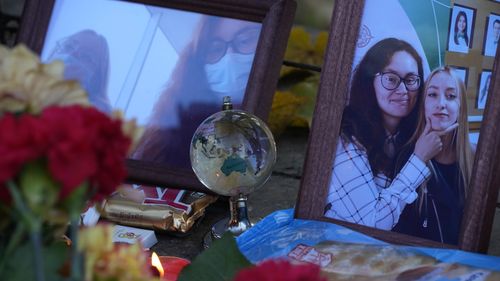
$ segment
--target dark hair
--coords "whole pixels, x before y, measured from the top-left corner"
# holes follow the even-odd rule
[[[457,26],[460,17],[463,16],[465,20],[464,36],[464,40],[465,40],[467,47],[469,44],[467,29],[468,25],[466,13],[463,11],[459,11],[455,19],[454,32],[454,40],[455,44],[459,45],[458,37],[458,33],[459,31]]]
[[[383,125],[382,111],[379,106],[376,97],[374,85],[374,80],[375,74],[383,70],[390,62],[394,54],[399,51],[404,51],[411,55],[417,63],[418,67],[418,75],[423,78],[423,72],[422,59],[415,49],[408,43],[402,40],[392,38],[388,38],[380,41],[369,49],[354,71],[351,86],[348,106],[344,110],[341,128],[342,135],[353,141],[353,137],[366,149],[369,161],[373,174],[376,175],[381,172],[387,176],[392,178],[394,171],[394,162],[388,157],[384,151],[384,145],[386,134]],[[418,111],[416,106],[411,110],[410,114],[402,119],[399,125],[399,133],[396,142],[397,151],[411,136],[416,126]],[[421,98],[421,94],[423,87],[422,82],[418,91],[416,105]]]

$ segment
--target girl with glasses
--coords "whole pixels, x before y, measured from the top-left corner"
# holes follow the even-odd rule
[[[190,169],[189,151],[192,135],[200,123],[206,118],[221,109],[223,97],[230,95],[234,108],[241,108],[255,53],[260,33],[261,23],[211,16],[203,16],[197,29],[191,41],[180,54],[177,64],[169,81],[155,104],[144,134],[132,158],[151,161],[182,169]]]
[[[421,82],[423,75],[422,59],[414,48],[406,42],[395,38],[387,38],[377,43],[369,49],[355,70],[353,75],[349,97],[349,102],[344,111],[325,211],[325,216],[364,225],[389,230],[396,224],[405,205],[413,202],[417,196],[416,189],[431,174],[425,163],[439,151],[439,137],[433,131],[422,134],[418,140],[413,153],[405,159],[406,164],[395,172],[395,160],[401,149],[415,131],[418,111],[415,106],[421,98],[423,86]]]
[[[427,131],[444,132],[441,136],[442,149],[427,163],[433,173],[428,181],[420,186],[418,191],[419,195],[418,199],[410,205],[406,206],[399,222],[393,230],[448,244],[458,244],[458,239],[466,195],[469,193],[468,184],[472,170],[473,158],[475,148],[470,144],[467,115],[466,91],[462,80],[448,67],[443,67],[435,70],[431,73],[425,85],[423,102],[419,105],[419,118],[416,131],[410,140],[408,150],[411,150],[417,140],[419,135]]]

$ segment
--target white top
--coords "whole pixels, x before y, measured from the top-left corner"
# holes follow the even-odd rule
[[[413,153],[405,165],[392,181],[383,174],[373,175],[366,151],[361,145],[349,142],[340,137],[338,143],[325,211],[325,216],[332,218],[387,230],[391,230],[396,224],[406,204],[412,203],[418,196],[415,191],[431,174],[429,168]]]

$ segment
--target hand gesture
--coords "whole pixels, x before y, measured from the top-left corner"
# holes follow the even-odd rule
[[[432,131],[432,122],[430,118],[427,118],[426,125],[421,135],[418,139],[415,146],[414,152],[416,156],[423,161],[426,162],[436,156],[443,148],[443,143],[440,137],[452,131],[458,127],[458,123],[455,123],[444,130],[440,131]]]

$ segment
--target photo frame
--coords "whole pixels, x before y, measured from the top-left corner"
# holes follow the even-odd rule
[[[466,67],[456,66],[450,65],[455,71],[457,75],[461,78],[464,83],[464,84],[467,88],[468,83],[469,69]]]
[[[84,1],[64,0],[26,0],[18,41],[41,55],[42,60],[52,58],[51,54],[66,48],[60,46],[80,30],[87,29],[103,34],[108,41],[111,66],[107,72],[121,71],[122,79],[111,92],[108,84],[108,93],[121,92],[114,100],[113,109],[130,110],[138,114],[146,112],[158,112],[165,102],[173,100],[170,110],[162,112],[161,118],[139,116],[139,123],[152,133],[143,137],[144,143],[163,143],[164,139],[155,136],[169,131],[169,150],[153,150],[140,154],[141,144],[127,161],[128,182],[213,193],[198,181],[189,164],[189,149],[192,133],[204,119],[222,108],[221,82],[207,76],[216,76],[208,65],[216,65],[227,52],[229,45],[240,55],[238,60],[245,60],[245,65],[236,69],[241,75],[233,79],[230,86],[239,89],[233,99],[234,107],[250,112],[266,121],[270,109],[296,7],[295,0],[258,0],[254,1],[232,0],[205,1],[201,0],[125,0],[104,2],[100,0]],[[175,95],[167,93],[169,88],[182,84],[176,80],[182,68],[202,73],[204,78],[188,77],[188,71],[184,71],[184,85],[204,85],[206,93],[220,93],[221,97],[209,104],[202,90],[176,94],[191,100],[174,100]],[[208,46],[202,46],[203,42],[212,42],[207,34],[226,38],[217,38],[225,48],[225,53],[209,61]],[[167,66],[171,56],[161,52],[170,49],[177,51],[178,59]],[[196,68],[190,68],[194,60],[194,45],[204,60],[198,59]],[[182,164],[160,160],[159,155],[169,159],[183,159]],[[96,46],[87,35],[81,42]],[[76,9],[78,5],[82,6],[72,18],[69,8]],[[112,64],[129,60],[129,65]],[[138,117],[130,114],[126,112],[125,117]],[[133,20],[137,18],[145,18],[141,22]],[[135,46],[134,52],[125,52]],[[242,30],[252,30],[243,35]],[[97,18],[104,22],[96,24]],[[82,57],[82,51],[78,48],[78,52]],[[156,124],[151,120],[160,120]]]
[[[490,71],[492,70],[483,70],[479,75],[478,84],[478,88],[477,92],[478,92],[476,103],[476,108],[482,110],[484,110],[488,94],[488,89],[490,85],[492,72]]]
[[[447,50],[453,52],[468,53],[473,43],[475,18],[476,14],[476,10],[472,8],[460,5],[454,4],[450,18],[448,36]],[[465,26],[463,32],[460,33],[459,24],[464,24]]]
[[[494,13],[490,13],[486,21],[482,54],[486,56],[494,57],[496,53],[500,36],[500,15]]]
[[[338,141],[343,112],[347,102],[347,96],[350,86],[355,47],[359,45],[362,38],[357,35],[367,33],[360,27],[366,1],[337,0],[335,3],[324,64],[322,70],[315,111],[308,141],[305,163],[297,202],[294,214],[296,218],[326,221],[345,226],[384,241],[397,244],[427,246],[445,248],[457,248],[468,251],[487,252],[500,180],[500,175],[496,172],[500,167],[500,152],[499,148],[500,134],[496,122],[484,122],[481,128],[469,187],[474,190],[466,200],[457,247],[417,237],[374,228],[341,220],[325,217],[325,206],[331,180],[336,147]],[[497,120],[500,114],[500,95],[488,95],[483,120]],[[499,58],[496,57],[489,92],[494,93],[498,91],[500,75],[497,69]]]

